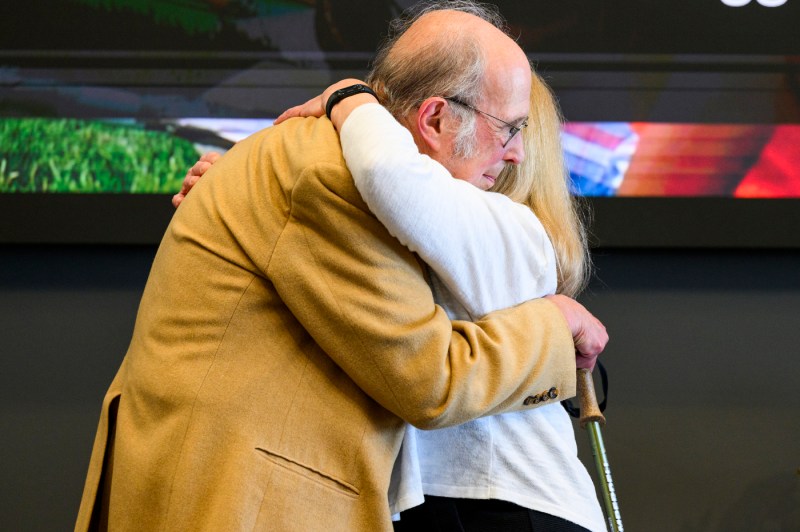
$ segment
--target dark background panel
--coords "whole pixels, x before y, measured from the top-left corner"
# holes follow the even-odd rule
[[[800,249],[800,208],[800,199],[762,200],[718,198],[587,198],[590,213],[590,243],[594,249],[746,249],[759,250]],[[173,212],[169,195],[64,195],[30,194],[0,195],[0,244],[158,244]]]
[[[291,51],[325,50],[332,51],[372,51],[386,31],[387,21],[413,2],[408,0],[252,0],[177,2],[173,0],[98,2],[79,0],[66,0],[56,3],[46,0],[29,0],[25,2],[5,2],[0,9],[0,44],[3,49],[46,49],[247,50],[270,48]],[[493,2],[504,15],[524,46],[543,52],[669,53],[775,54],[788,55],[800,53],[800,44],[795,37],[796,23],[800,18],[800,6],[792,0],[780,7],[767,8],[752,0],[748,5],[736,8],[727,7],[719,0],[613,0],[598,2],[582,0],[500,0]],[[290,41],[275,38],[276,30],[268,25],[270,20],[291,20],[304,22],[293,31],[304,36]],[[125,38],[120,37],[119,29],[125,29]]]

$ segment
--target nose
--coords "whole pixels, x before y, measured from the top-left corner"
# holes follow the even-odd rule
[[[505,147],[505,151],[503,159],[506,163],[513,164],[519,164],[524,160],[525,156],[524,142],[522,138],[523,132],[519,132],[511,139]]]

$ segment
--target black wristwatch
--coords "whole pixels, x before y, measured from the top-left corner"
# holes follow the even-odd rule
[[[326,105],[326,115],[330,120],[332,107],[345,98],[358,94],[367,93],[377,98],[375,93],[369,86],[362,84],[357,84],[337,90],[332,93],[329,98]]]

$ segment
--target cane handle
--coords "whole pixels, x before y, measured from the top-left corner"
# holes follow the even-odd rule
[[[599,408],[595,392],[591,371],[587,369],[577,369],[577,392],[579,397],[580,407],[580,424],[581,428],[585,428],[586,424],[590,422],[598,422],[602,425],[605,425],[605,418]]]

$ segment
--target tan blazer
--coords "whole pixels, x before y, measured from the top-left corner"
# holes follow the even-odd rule
[[[541,299],[490,315],[476,323],[452,321],[434,303],[417,258],[390,236],[364,205],[345,166],[335,132],[327,119],[294,119],[241,141],[208,172],[175,214],[159,248],[141,302],[129,350],[105,398],[76,529],[178,530],[391,531],[387,495],[390,473],[402,438],[405,420],[425,429],[454,425],[478,416],[534,407],[529,397],[557,387],[561,399],[574,395],[574,347],[564,319],[553,305]]]

